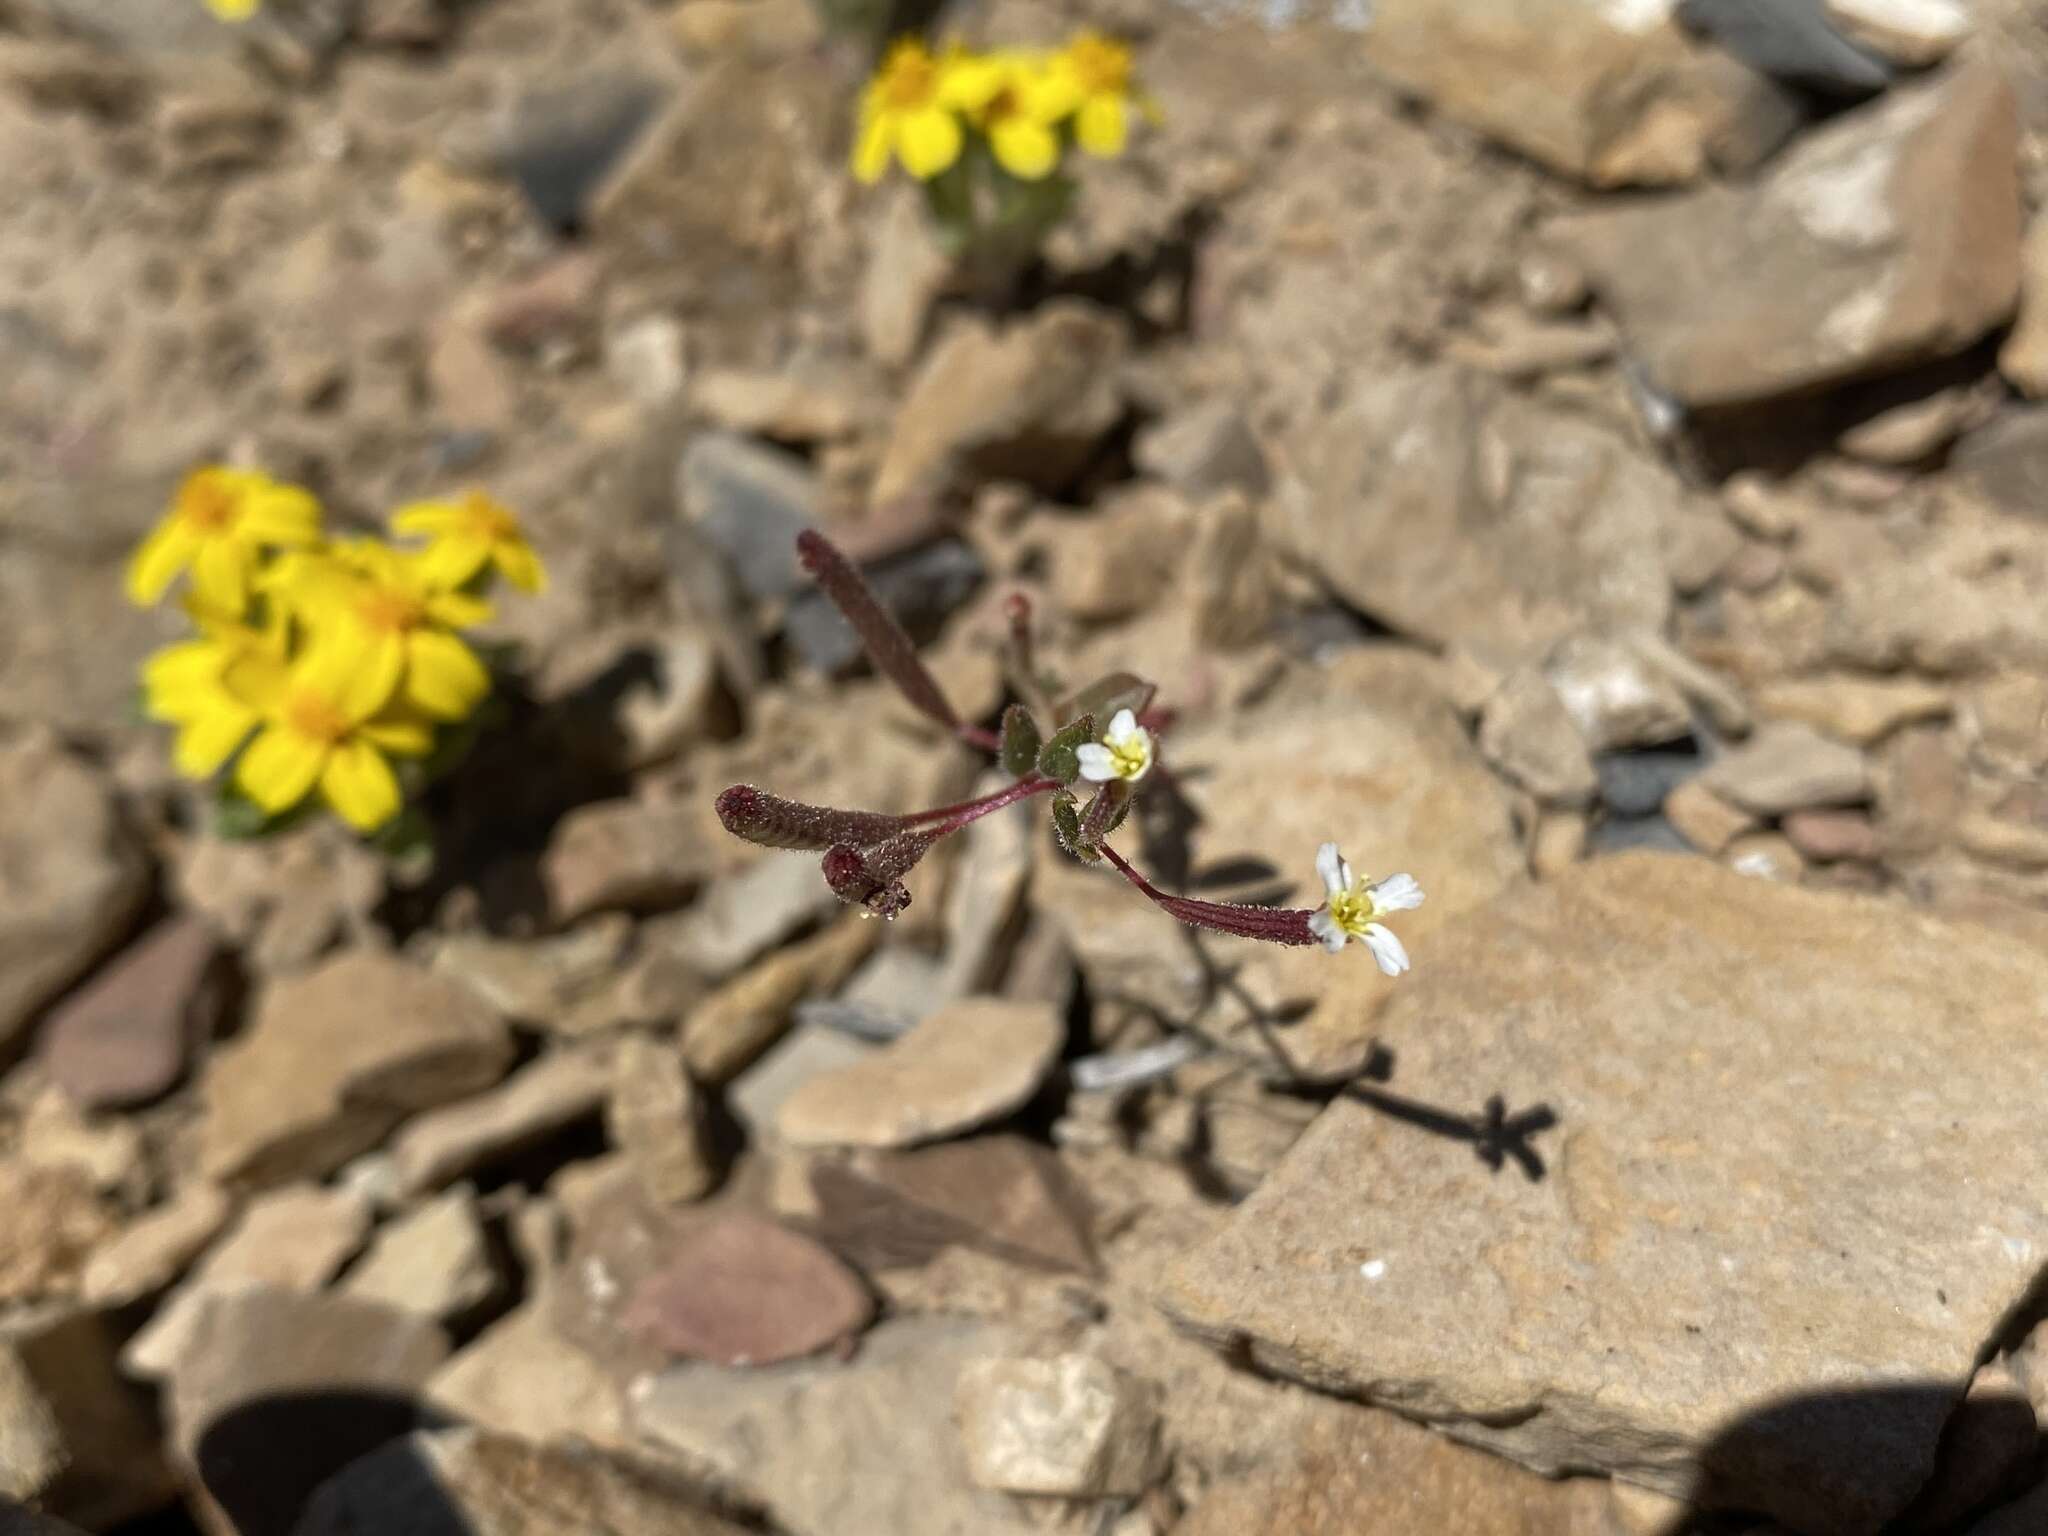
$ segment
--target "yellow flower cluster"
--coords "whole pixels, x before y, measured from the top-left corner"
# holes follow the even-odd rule
[[[985,141],[996,162],[1013,177],[1038,181],[1054,172],[1069,136],[1087,153],[1112,158],[1125,148],[1132,112],[1155,116],[1157,111],[1135,81],[1129,47],[1092,31],[1082,31],[1058,52],[1007,48],[978,54],[955,43],[936,56],[915,38],[896,41],[863,91],[852,161],[853,173],[866,184],[879,180],[893,159],[919,181],[928,181],[955,166],[974,135]]]
[[[241,22],[250,19],[260,7],[260,0],[203,0],[207,8],[220,20],[228,22]]]
[[[127,570],[127,595],[140,606],[154,605],[188,572],[184,604],[197,633],[152,655],[143,667],[144,707],[152,718],[177,726],[174,765],[189,778],[210,779],[233,762],[232,786],[268,816],[289,811],[314,793],[358,831],[375,831],[397,816],[404,799],[392,759],[425,759],[434,749],[437,728],[469,718],[490,692],[490,673],[461,633],[490,619],[485,590],[495,575],[530,593],[542,589],[546,574],[512,513],[481,492],[401,507],[391,518],[393,530],[424,542],[402,547],[374,538],[326,539],[319,504],[309,491],[245,470],[209,465],[185,477],[163,519],[137,549]]]

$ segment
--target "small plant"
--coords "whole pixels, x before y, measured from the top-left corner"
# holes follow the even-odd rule
[[[372,537],[331,539],[323,535],[321,506],[310,492],[249,470],[208,465],[189,474],[127,567],[127,594],[137,605],[153,606],[189,573],[183,604],[196,632],[150,656],[142,668],[143,712],[177,728],[173,764],[187,778],[219,782],[219,830],[237,836],[272,830],[316,797],[360,833],[388,833],[408,799],[459,756],[491,691],[491,671],[463,634],[492,617],[486,594],[496,576],[529,593],[542,589],[546,574],[512,514],[483,493],[401,507],[390,519],[395,532],[425,541],[409,548]]]
[[[1069,147],[1106,159],[1123,153],[1134,114],[1157,118],[1157,108],[1137,84],[1127,45],[1085,30],[1056,52],[1008,48],[977,54],[955,43],[936,56],[917,38],[901,38],[890,47],[862,94],[851,168],[858,179],[872,185],[896,163],[921,184],[942,244],[951,255],[987,266],[1022,266],[1069,208],[1076,185],[1062,169]]]
[[[715,805],[722,823],[733,835],[765,847],[819,852],[824,880],[842,900],[889,919],[901,913],[912,900],[903,878],[939,840],[1004,807],[1039,796],[1047,796],[1055,841],[1083,863],[1106,863],[1150,900],[1183,923],[1247,939],[1340,951],[1353,940],[1366,945],[1385,974],[1398,975],[1410,966],[1404,946],[1381,918],[1422,904],[1424,894],[1411,875],[1397,874],[1375,884],[1355,874],[1334,843],[1323,843],[1314,860],[1327,897],[1318,909],[1291,909],[1196,900],[1161,891],[1111,844],[1147,779],[1164,773],[1158,750],[1171,718],[1153,706],[1154,685],[1129,673],[1115,673],[1057,701],[1035,666],[1028,602],[1011,598],[1011,662],[1019,691],[1034,702],[1009,704],[996,731],[960,721],[906,636],[837,548],[813,531],[796,541],[801,563],[857,632],[874,664],[917,708],[962,741],[994,754],[1014,782],[978,799],[901,816],[807,805],[746,784],[721,792]]]

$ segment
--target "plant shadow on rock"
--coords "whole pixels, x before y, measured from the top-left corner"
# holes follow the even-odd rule
[[[307,1501],[321,1484],[358,1458],[415,1430],[442,1428],[452,1422],[411,1397],[374,1391],[339,1390],[264,1396],[233,1406],[205,1427],[194,1455],[199,1481],[241,1536],[291,1536]],[[468,1523],[442,1500],[422,1471],[419,1522],[388,1536],[471,1536]]]

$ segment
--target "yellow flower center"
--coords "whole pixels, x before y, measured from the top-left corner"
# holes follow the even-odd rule
[[[898,45],[885,61],[877,81],[878,98],[886,109],[899,112],[913,110],[928,104],[936,92],[938,74],[935,62],[925,49],[913,43]]]
[[[1149,765],[1149,745],[1143,735],[1134,735],[1121,742],[1105,742],[1117,775],[1124,780],[1132,780],[1141,776]]]
[[[377,633],[404,633],[423,624],[427,617],[424,604],[413,596],[395,588],[376,585],[365,590],[357,602],[357,614],[366,627]]]
[[[1366,927],[1377,917],[1375,906],[1365,881],[1360,878],[1348,889],[1330,896],[1328,904],[1332,919],[1341,930],[1351,937],[1363,939]]]
[[[195,532],[207,535],[219,534],[234,526],[239,510],[239,501],[232,489],[210,476],[200,476],[187,484],[180,495],[178,510],[180,518]]]
[[[298,688],[287,697],[282,713],[284,725],[295,734],[330,746],[340,741],[350,732],[350,721],[330,697],[316,689]]]
[[[1130,74],[1130,52],[1122,45],[1094,35],[1075,38],[1069,49],[1068,58],[1076,76],[1087,94],[1123,94],[1127,91]]]
[[[519,537],[520,529],[516,519],[510,512],[479,490],[465,494],[460,504],[470,523],[470,530],[475,537],[494,543],[509,542]]]

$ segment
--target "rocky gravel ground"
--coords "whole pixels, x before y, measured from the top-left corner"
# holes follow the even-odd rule
[[[800,0],[278,0],[239,30],[180,0],[0,0],[0,1501],[4,1536],[560,1536],[1402,1536],[2030,1536],[2048,1530],[2048,1130],[2048,259],[2048,18],[2028,0],[1389,0],[1321,8],[981,0],[944,19],[979,42],[1051,41],[1084,23],[1130,36],[1164,122],[1085,175],[1080,205],[1015,292],[964,288],[905,187],[860,190],[844,170],[863,53]],[[225,457],[309,484],[345,528],[399,501],[480,482],[522,513],[556,579],[505,619],[523,665],[493,733],[433,799],[438,857],[391,863],[330,825],[228,843],[131,708],[137,662],[167,631],[122,601],[121,566],[187,467]],[[895,698],[796,560],[794,535],[818,527],[859,560],[965,718],[995,723],[1012,594],[1031,597],[1051,668],[1154,677],[1175,724],[1127,850],[1169,890],[1313,903],[1318,842],[1428,889],[1401,925],[1413,971],[1195,933],[1055,847],[1027,804],[980,821],[920,865],[893,923],[840,906],[808,857],[728,838],[712,798],[739,781],[820,803],[904,812],[981,793],[990,764]]]

